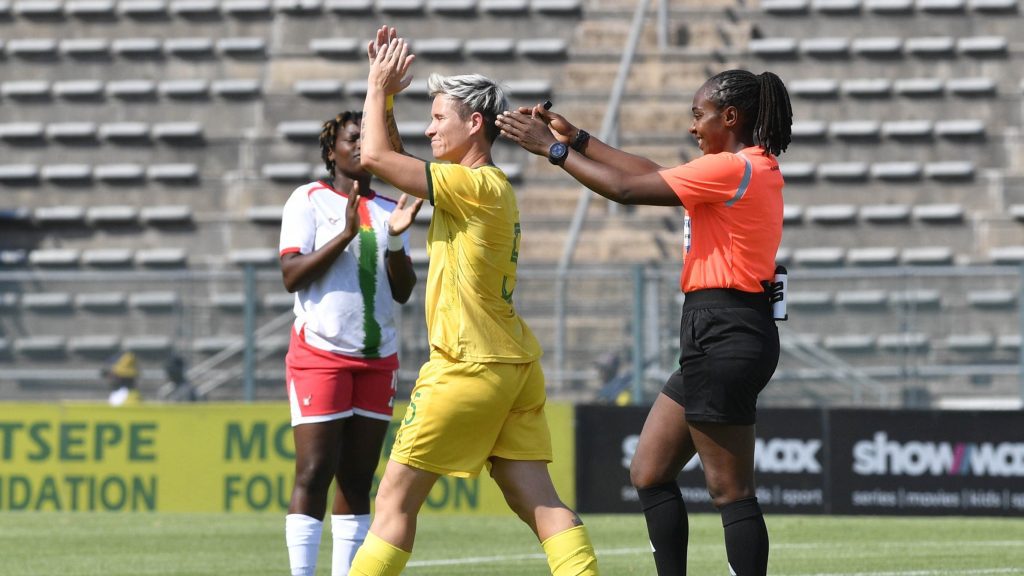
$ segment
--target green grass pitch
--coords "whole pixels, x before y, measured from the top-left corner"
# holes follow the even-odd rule
[[[283,514],[170,514],[0,513],[0,574],[61,576],[170,575],[287,575],[288,567],[283,538]],[[970,518],[899,518],[771,515],[767,518],[772,544],[769,574],[780,576],[924,576],[1024,575],[1024,519]],[[406,575],[475,575],[542,576],[548,573],[540,549],[529,530],[514,517],[424,515],[421,519],[416,547]],[[604,576],[654,574],[643,518],[639,515],[584,515],[596,547]],[[720,520],[716,515],[691,514],[689,575],[727,575]],[[325,528],[318,574],[330,575],[329,529]]]

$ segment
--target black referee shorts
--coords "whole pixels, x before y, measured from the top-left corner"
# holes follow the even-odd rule
[[[680,369],[670,376],[663,389],[663,393],[685,407],[687,421],[748,425],[756,423],[756,398],[776,370],[780,352],[778,331],[772,316],[770,304],[766,295],[729,289],[709,289],[686,293],[680,328]]]

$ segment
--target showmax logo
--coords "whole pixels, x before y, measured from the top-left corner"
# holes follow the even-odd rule
[[[1024,443],[1003,442],[999,443],[932,442],[912,441],[903,443],[889,440],[886,432],[875,432],[873,439],[858,441],[853,448],[853,471],[857,474],[866,476],[871,475],[941,476],[946,475],[1005,477],[1024,477]]]

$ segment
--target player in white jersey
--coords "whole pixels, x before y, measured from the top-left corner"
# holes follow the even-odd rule
[[[369,492],[391,415],[398,361],[398,341],[394,319],[394,302],[406,303],[416,282],[404,235],[423,203],[404,195],[396,202],[375,193],[370,187],[371,175],[360,167],[360,112],[345,112],[324,124],[320,137],[322,157],[331,177],[296,188],[284,206],[280,242],[280,260],[285,287],[295,294],[295,320],[286,361],[286,380],[296,451],[295,483],[286,519],[286,537],[292,576],[314,575],[330,484],[337,480],[331,523],[333,542],[332,575],[344,575],[369,526]]]

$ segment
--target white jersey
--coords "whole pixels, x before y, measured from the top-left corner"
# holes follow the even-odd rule
[[[397,202],[371,192],[360,197],[359,213],[361,224],[359,233],[333,263],[323,276],[295,294],[295,331],[304,330],[305,341],[315,348],[359,358],[383,358],[396,353],[398,349],[397,334],[394,319],[394,303],[385,265],[389,218]],[[348,200],[346,195],[335,190],[323,180],[301,186],[294,191],[284,206],[280,240],[280,254],[293,253],[308,254],[319,249],[343,231]],[[407,235],[404,240],[408,252]]]

